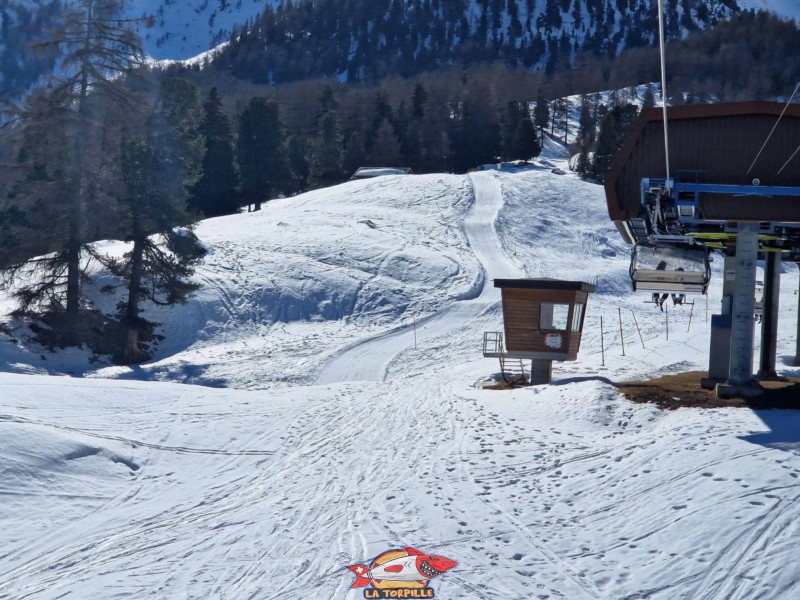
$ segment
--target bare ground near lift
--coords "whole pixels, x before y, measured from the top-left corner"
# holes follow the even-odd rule
[[[737,397],[725,399],[718,398],[713,390],[705,390],[700,385],[701,378],[707,377],[707,372],[693,371],[654,378],[649,380],[624,382],[619,384],[618,389],[626,398],[634,402],[655,404],[664,410],[672,410],[683,407],[712,408],[737,407],[755,409],[800,409],[800,378],[788,378],[778,381],[763,381],[758,383],[763,392],[760,396],[748,398]]]

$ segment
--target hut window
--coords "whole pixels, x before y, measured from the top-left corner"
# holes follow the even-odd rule
[[[559,330],[563,331],[567,329],[570,304],[559,304],[546,302],[542,302],[540,306],[540,315],[539,330]]]
[[[572,322],[572,332],[579,332],[581,329],[581,324],[583,312],[584,304],[575,304]]]

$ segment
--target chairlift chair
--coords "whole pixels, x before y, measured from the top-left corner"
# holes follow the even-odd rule
[[[664,294],[668,293],[683,294],[705,294],[711,277],[709,251],[704,245],[689,241],[662,241],[642,240],[633,247],[629,273],[634,291],[643,291]]]

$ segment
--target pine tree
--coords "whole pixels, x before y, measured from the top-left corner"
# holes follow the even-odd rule
[[[371,153],[380,127],[386,121],[392,124],[394,123],[394,116],[393,111],[388,102],[385,92],[379,91],[376,95],[371,124],[367,132],[367,137],[365,143],[365,147],[369,153]]]
[[[340,182],[344,177],[342,162],[342,135],[339,120],[339,114],[335,111],[331,111],[322,116],[319,122],[319,130],[312,146],[311,153],[309,183],[316,188]]]
[[[403,160],[400,142],[396,134],[392,125],[385,119],[378,128],[372,148],[369,154],[369,161],[371,166],[394,167],[402,166]]]
[[[122,259],[108,262],[114,272],[125,279],[129,298],[121,306],[121,316],[127,332],[122,360],[126,363],[140,362],[149,356],[139,348],[139,335],[150,325],[139,317],[143,299],[161,305],[183,303],[198,286],[188,280],[202,255],[202,249],[190,229],[174,229],[190,224],[192,219],[186,208],[189,192],[200,176],[204,144],[201,123],[203,113],[197,88],[192,83],[178,79],[165,79],[154,111],[146,124],[147,132],[139,136],[126,131],[123,137],[121,155],[121,171],[126,190],[123,202],[123,215],[126,239],[132,243],[132,248]]]
[[[591,104],[588,98],[584,95],[580,99],[579,126],[577,140],[578,145],[582,150],[589,147],[594,141],[596,133],[596,122],[593,113]]]
[[[535,128],[529,116],[526,113],[519,121],[514,140],[514,155],[525,160],[538,156],[541,151],[541,146],[537,140]]]
[[[549,103],[542,90],[540,89],[537,96],[534,114],[534,124],[539,130],[539,134],[540,138],[543,138],[545,129],[548,125],[550,120],[550,114]]]
[[[602,182],[626,136],[630,130],[638,114],[638,108],[634,105],[612,108],[606,115],[601,123],[595,152],[592,163],[591,176],[598,181]]]
[[[190,208],[208,217],[235,212],[238,206],[235,188],[239,182],[234,163],[233,138],[229,121],[222,109],[222,104],[216,86],[210,92],[204,104],[204,116],[202,127],[205,143],[205,150],[202,167],[202,174],[194,189],[190,202]]]
[[[451,138],[453,142],[453,158],[455,171],[464,171],[482,164],[495,163],[501,150],[501,129],[489,89],[480,83],[474,82],[461,106],[461,111],[451,130]]]
[[[13,294],[23,312],[38,311],[49,313],[63,311],[66,295],[66,248],[69,230],[69,202],[64,202],[65,180],[72,167],[70,149],[72,145],[69,128],[72,121],[68,112],[62,110],[63,101],[40,89],[34,91],[26,100],[24,108],[18,111],[23,123],[16,133],[20,136],[17,166],[23,173],[10,187],[7,206],[0,215],[4,230],[0,245],[4,264],[8,265],[3,271],[4,283],[15,287]],[[38,245],[44,241],[44,247],[55,251],[43,255],[43,248]],[[29,260],[35,254],[42,255]]]
[[[412,117],[415,119],[422,119],[425,115],[425,110],[428,99],[428,94],[424,87],[420,83],[416,83],[412,98]]]
[[[591,176],[592,162],[589,151],[588,146],[582,146],[579,154],[575,170],[581,177],[587,177]]]
[[[308,156],[309,150],[307,141],[304,137],[297,135],[291,135],[287,141],[287,154],[291,175],[291,182],[288,188],[289,193],[297,193],[305,190],[308,184],[309,172],[309,167]]]
[[[516,138],[520,120],[522,116],[521,104],[517,101],[510,101],[507,105],[502,120],[502,155],[504,160],[510,160],[516,158],[522,158],[516,154]]]
[[[57,177],[60,194],[60,201],[50,208],[52,221],[66,220],[66,240],[48,265],[50,308],[59,309],[63,306],[68,322],[77,318],[81,300],[81,284],[87,278],[82,262],[91,234],[87,229],[87,215],[94,210],[93,202],[102,203],[98,182],[102,177],[106,136],[97,126],[108,126],[104,113],[120,107],[134,110],[138,99],[125,87],[124,76],[132,74],[143,65],[141,43],[131,28],[132,23],[121,16],[127,0],[74,0],[64,13],[61,27],[47,40],[35,45],[45,53],[57,50],[61,54],[58,78],[46,90],[47,99],[39,105],[47,109],[33,112],[32,118],[40,120],[39,125],[50,123],[61,130],[67,143],[62,148],[66,159]],[[40,145],[37,151],[48,152]]]
[[[351,133],[347,139],[343,156],[343,166],[345,174],[352,174],[360,167],[366,165],[366,155],[362,138],[360,133],[356,130]]]
[[[286,131],[280,117],[280,107],[276,101],[256,96],[250,100],[239,117],[237,152],[240,171],[242,196],[247,202],[255,205],[253,210],[260,210],[262,198],[271,198],[286,186],[289,180],[289,169],[286,148]]]
[[[653,89],[651,84],[647,84],[644,94],[642,108],[642,110],[654,107],[656,103],[654,94]]]

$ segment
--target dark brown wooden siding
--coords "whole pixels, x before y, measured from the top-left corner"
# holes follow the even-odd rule
[[[502,295],[506,348],[509,352],[544,352],[556,354],[576,354],[580,343],[580,334],[571,332],[573,309],[572,304],[577,300],[585,305],[588,293],[568,290],[539,290],[502,288]],[[539,330],[540,306],[543,302],[570,305],[566,331]],[[561,349],[548,348],[545,343],[545,336],[548,331],[562,334],[563,344]]]
[[[763,185],[800,186],[800,156],[796,156],[781,174],[776,174],[800,144],[800,105],[792,105],[787,110],[752,170],[748,173],[749,168],[784,108],[783,104],[762,102],[730,104],[682,106],[669,108],[670,166],[672,177],[680,176],[680,171],[702,171],[697,181],[701,183],[748,185],[757,177]],[[637,216],[640,206],[640,181],[646,177],[662,178],[666,175],[662,113],[660,108],[643,112],[606,178],[606,191],[610,217],[617,223]],[[712,194],[701,197],[701,205],[705,218],[715,220],[746,220],[800,222],[800,201],[793,197],[726,196]]]

